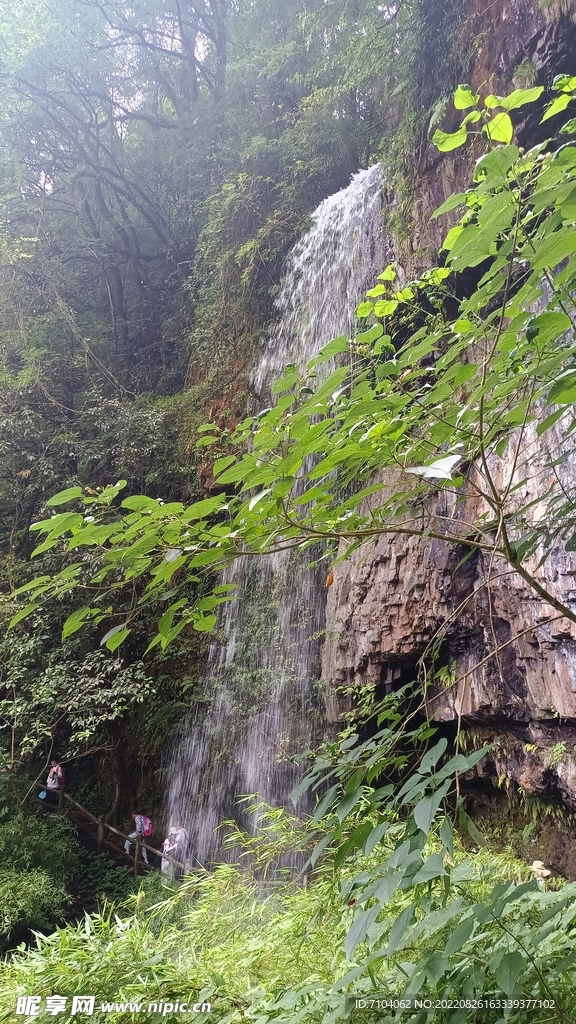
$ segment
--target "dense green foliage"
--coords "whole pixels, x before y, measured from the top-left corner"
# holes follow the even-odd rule
[[[233,427],[246,406],[252,345],[269,322],[285,256],[318,201],[348,182],[350,173],[399,140],[421,134],[439,92],[456,83],[461,64],[450,6],[415,0],[385,11],[366,4],[308,2],[297,9],[269,0],[245,8],[220,0],[155,2],[18,0],[0,15],[0,402],[0,589],[6,594],[28,583],[38,571],[50,577],[69,571],[71,555],[58,544],[30,563],[30,524],[47,516],[46,499],[62,487],[81,485],[94,495],[112,481],[125,479],[126,493],[189,503],[200,496],[197,480],[211,473],[211,455],[195,448],[195,430],[210,414]],[[42,771],[51,750],[73,759],[74,777],[93,807],[118,815],[132,804],[139,778],[142,797],[155,800],[158,752],[185,707],[202,700],[201,678],[206,646],[201,637],[184,633],[169,655],[142,660],[152,627],[146,615],[121,650],[93,654],[103,635],[123,624],[142,588],[134,579],[116,595],[101,629],[92,629],[62,649],[60,637],[64,621],[86,603],[71,586],[2,643],[0,759],[32,775]],[[399,181],[409,174],[410,162],[398,148],[389,173]],[[424,57],[444,35],[436,76],[424,71]],[[89,703],[69,698],[69,680],[88,680]],[[206,584],[191,580],[185,590],[190,604],[207,597]],[[203,625],[212,622],[210,607],[202,609]],[[15,609],[4,602],[1,613],[8,619]]]
[[[137,1021],[138,1008],[113,1004],[172,1003],[162,1019],[180,1020],[173,1003],[209,1001],[212,1010],[194,1018],[224,1022],[240,1021],[327,1024],[343,1019],[396,1021],[394,1014],[355,1012],[350,994],[418,995],[423,998],[472,1000],[492,995],[512,999],[509,1009],[485,1008],[482,1017],[490,1023],[550,1020],[549,1005],[527,1012],[512,1003],[517,997],[554,1001],[554,1020],[568,1021],[574,982],[573,920],[576,913],[575,884],[541,890],[524,865],[486,852],[467,853],[443,808],[455,805],[455,773],[467,770],[478,756],[444,759],[445,739],[435,744],[419,762],[415,773],[411,748],[425,740],[426,725],[407,731],[397,727],[406,714],[406,695],[399,694],[374,710],[381,727],[368,742],[349,732],[321,752],[308,781],[327,773],[336,779],[307,825],[279,811],[260,810],[259,830],[251,837],[232,830],[227,841],[236,849],[244,847],[243,867],[223,866],[191,877],[173,895],[147,910],[143,896],[123,919],[106,912],[38,939],[37,949],[19,951],[1,969],[0,1019],[9,1021],[18,996],[32,991],[42,999],[54,993],[69,997],[89,990],[96,998],[95,1020]],[[311,880],[304,888],[278,876],[277,859],[290,849],[310,854]],[[477,1010],[464,1007],[458,1010],[406,1011],[401,1018],[414,1024],[477,1021]],[[396,786],[377,786],[383,771],[395,778]],[[335,852],[319,854],[335,836]]]
[[[48,500],[52,508],[74,502],[76,511],[59,512],[32,526],[41,538],[36,554],[67,543],[67,550],[89,547],[100,555],[89,582],[100,590],[99,600],[76,610],[64,625],[64,636],[77,632],[87,622],[105,621],[107,602],[132,578],[144,582],[139,608],[160,607],[157,633],[149,647],[164,647],[190,623],[200,632],[213,627],[217,605],[231,597],[220,587],[192,603],[175,581],[180,578],[200,585],[203,574],[236,558],[292,548],[305,549],[323,539],[343,541],[339,558],[350,556],[366,539],[383,533],[432,537],[488,556],[494,572],[516,572],[558,613],[576,621],[576,612],[557,598],[547,580],[549,558],[560,542],[568,552],[573,547],[576,503],[571,482],[561,471],[571,458],[574,342],[576,146],[563,138],[575,125],[569,121],[558,136],[525,152],[513,143],[510,113],[540,100],[543,89],[517,90],[506,98],[488,96],[482,106],[468,87],[458,88],[456,108],[473,108],[456,134],[435,133],[441,150],[464,144],[471,125],[488,139],[488,151],[477,161],[471,188],[448,199],[435,216],[464,205],[466,213],[445,238],[446,265],[427,270],[419,281],[398,282],[395,266],[387,267],[356,312],[369,326],[354,337],[331,340],[303,372],[293,365],[273,388],[278,400],[271,409],[243,420],[232,434],[204,423],[199,448],[227,441],[230,453],[215,460],[216,481],[230,491],[186,506],[133,495],[117,503],[124,481],[91,498],[78,485]],[[14,617],[14,624],[48,599],[84,587],[85,561],[79,560],[54,577],[41,577],[16,593],[30,602]],[[546,106],[542,124],[571,102],[576,80],[562,76],[553,87],[560,95]],[[129,635],[140,608],[134,609],[102,639],[114,651]],[[457,296],[464,274],[472,275],[474,286],[463,300]]]
[[[81,908],[93,911],[106,900],[123,900],[138,889],[141,882],[128,868],[116,864],[105,855],[98,855],[80,847],[76,827],[63,816],[34,814],[40,803],[36,800],[26,801],[26,792],[21,774],[3,771],[0,780],[0,952],[13,948],[17,943],[31,940],[31,930],[49,931],[72,915],[76,916]],[[146,879],[146,885],[153,890],[157,879]]]
[[[311,2],[298,9],[264,0],[244,9],[221,0],[126,2],[118,0],[19,1],[1,14],[0,546],[4,620],[14,626],[0,641],[0,769],[11,790],[0,826],[0,942],[7,947],[106,899],[123,901],[134,883],[125,871],[80,851],[71,826],[33,814],[29,788],[56,749],[74,765],[77,796],[114,816],[157,792],[159,755],[183,709],[200,702],[204,640],[230,590],[214,584],[214,570],[235,559],[293,547],[304,552],[321,540],[341,542],[340,559],[377,534],[421,535],[487,554],[494,572],[517,572],[556,613],[576,620],[576,612],[556,598],[546,576],[552,550],[575,548],[576,498],[563,474],[573,437],[576,148],[563,115],[576,91],[576,80],[563,75],[545,97],[539,87],[481,100],[465,85],[454,98],[465,119],[457,132],[436,131],[435,142],[446,153],[477,136],[487,143],[468,190],[450,198],[436,214],[465,211],[446,236],[442,263],[411,282],[390,265],[356,312],[364,330],[329,343],[305,370],[288,366],[272,408],[244,419],[252,345],[269,319],[284,257],[318,200],[346,182],[351,171],[385,151],[392,181],[407,188],[408,156],[467,62],[449,25],[453,7],[416,0],[392,8]],[[568,1021],[574,985],[574,885],[541,890],[522,868],[465,848],[483,840],[466,814],[459,781],[483,753],[448,755],[413,692],[386,699],[358,735],[351,729],[321,752],[301,785],[320,794],[313,820],[303,823],[269,811],[260,837],[232,836],[250,855],[243,865],[197,875],[153,909],[143,893],[123,918],[106,908],[16,951],[0,967],[0,1020],[13,1020],[17,996],[94,994],[98,1001],[209,1000],[217,1021],[332,1022],[350,1015],[350,991],[473,999],[490,992],[556,1000],[555,1019]],[[542,113],[541,143],[526,151],[514,142],[514,120],[527,103]],[[294,847],[308,859],[309,886],[282,881],[277,858]],[[472,1021],[475,1009],[409,1013],[405,1020]],[[204,497],[195,481],[206,467],[217,476],[217,493]],[[524,1009],[512,1006],[482,1019],[524,1021]],[[130,1008],[95,1015],[95,1019],[136,1020]]]

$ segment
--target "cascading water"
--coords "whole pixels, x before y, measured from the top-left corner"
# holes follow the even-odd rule
[[[313,554],[309,550],[304,558],[285,552],[257,560],[240,559],[225,572],[223,582],[236,584],[237,600],[223,606],[208,661],[207,687],[212,701],[203,723],[190,723],[171,764],[168,809],[170,821],[186,828],[190,838],[192,863],[204,865],[217,851],[220,841],[214,830],[222,820],[238,816],[237,802],[240,795],[258,793],[261,799],[273,805],[286,804],[301,771],[296,755],[315,745],[322,732],[322,718],[318,693],[320,647],[324,620],[324,570],[307,568]],[[356,174],[347,188],[323,201],[312,216],[313,226],[293,250],[277,304],[280,319],[272,335],[262,343],[259,363],[252,380],[260,406],[269,402],[268,388],[289,361],[301,367],[332,337],[353,332],[355,306],[387,261],[380,221],[382,181],[379,164]]]

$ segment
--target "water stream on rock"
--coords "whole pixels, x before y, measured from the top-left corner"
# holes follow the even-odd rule
[[[223,582],[236,583],[238,599],[222,607],[208,662],[206,686],[212,701],[203,722],[190,722],[169,768],[168,814],[171,823],[184,826],[189,834],[192,865],[205,864],[217,855],[221,837],[213,832],[223,819],[239,817],[237,802],[240,796],[258,793],[261,799],[273,805],[286,804],[302,770],[296,756],[315,745],[322,733],[322,715],[319,691],[319,665],[325,605],[325,568],[308,568],[314,553],[309,550],[304,556],[281,552],[259,560],[241,559],[225,572]],[[378,164],[355,175],[347,188],[323,201],[312,216],[313,226],[292,251],[277,304],[280,322],[262,343],[259,363],[252,376],[259,407],[270,403],[269,387],[289,361],[303,368],[320,347],[336,336],[353,333],[355,306],[387,261],[381,226],[381,169]]]

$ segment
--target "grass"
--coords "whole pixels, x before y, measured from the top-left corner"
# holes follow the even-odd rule
[[[306,889],[287,879],[263,879],[267,862],[279,852],[272,839],[276,828],[282,846],[291,841],[303,844],[302,828],[291,834],[291,822],[276,813],[276,822],[262,824],[260,859],[257,839],[248,841],[253,857],[247,866],[220,865],[213,873],[199,873],[187,879],[178,890],[165,890],[165,898],[152,904],[144,891],[119,908],[110,906],[74,925],[59,928],[49,936],[37,935],[35,948],[21,947],[0,963],[0,1022],[13,1024],[15,1008],[18,996],[35,994],[44,997],[57,994],[68,998],[67,1010],[54,1018],[44,1011],[29,1020],[76,1024],[83,1017],[68,1015],[73,995],[94,995],[97,1001],[92,1021],[122,1024],[145,1019],[132,1008],[101,1012],[100,1002],[189,1003],[210,1002],[211,1013],[150,1013],[146,1021],[200,1020],[212,1024],[269,1024],[272,1020],[288,1024],[316,1024],[339,1020],[344,1015],[344,994],[351,977],[369,947],[362,944],[351,962],[346,960],[343,943],[355,913],[348,890],[359,872],[374,869],[393,848],[381,845],[367,858],[353,857],[336,873],[328,859]],[[516,860],[508,850],[495,854],[485,847],[470,857],[460,846],[453,857],[462,877],[460,891],[471,905],[486,898],[497,880],[523,881],[530,873],[525,864]],[[420,921],[417,938],[399,958],[379,962],[377,982],[392,991],[403,991],[402,959],[416,960],[439,940],[431,931],[432,914]],[[382,934],[410,903],[410,893],[397,891],[374,927]],[[370,978],[362,977],[358,986],[371,986]],[[444,941],[450,930],[449,924],[441,932]],[[502,933],[487,942],[502,941]]]

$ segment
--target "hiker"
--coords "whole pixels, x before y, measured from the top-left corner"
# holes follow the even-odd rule
[[[169,830],[168,836],[166,837],[162,846],[162,853],[175,858],[178,844],[177,837],[177,828],[173,825]],[[174,869],[176,865],[165,857],[163,857],[161,863],[161,872],[167,879],[172,877]]]
[[[188,834],[185,828],[180,825],[175,825],[176,840],[176,844],[178,851],[178,859],[183,859],[185,853],[188,840]]]
[[[46,791],[49,798],[49,803],[58,805],[59,801],[60,791],[65,785],[65,774],[63,769],[56,759],[51,759],[51,767],[48,773],[46,785]]]
[[[146,824],[152,825],[145,815],[134,812],[130,815],[134,821],[134,825],[135,831],[130,834],[124,845],[125,850],[129,855],[132,842],[138,839],[142,843],[146,840],[144,839],[152,833],[146,830]],[[143,861],[148,865],[148,856],[146,848],[142,845],[141,849]]]
[[[175,848],[174,857],[181,862],[184,863],[186,858],[188,842],[188,834],[186,830],[182,825],[178,824],[175,828],[176,835],[175,836],[176,843]],[[184,872],[184,868],[175,865],[175,880],[181,879]]]
[[[537,883],[539,889],[546,889],[545,880],[552,874],[551,870],[547,869],[541,860],[535,860],[530,866]]]

